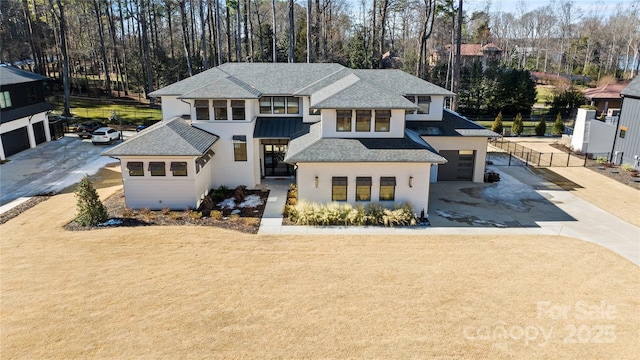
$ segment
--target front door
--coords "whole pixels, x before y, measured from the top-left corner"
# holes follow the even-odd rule
[[[284,162],[285,155],[287,150],[287,144],[264,144],[264,176],[289,176],[293,174],[293,170],[292,166]]]

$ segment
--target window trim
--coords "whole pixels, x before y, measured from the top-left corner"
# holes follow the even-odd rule
[[[237,121],[242,121],[246,120],[246,105],[245,100],[231,100],[231,119]],[[242,118],[236,118],[236,114],[234,110],[242,108],[241,117]]]
[[[166,176],[166,163],[164,162],[149,162],[148,167],[148,171],[150,172],[151,176]]]
[[[131,162],[127,162],[126,167],[128,171],[129,176],[136,176],[134,177],[140,176],[144,176],[144,163],[141,161],[129,161]]]
[[[332,201],[347,201],[348,195],[348,177],[338,177],[334,176],[333,178],[332,176]],[[342,190],[340,189],[344,188],[344,198],[337,198],[336,194],[337,195],[338,195],[336,190]]]
[[[380,177],[380,184],[379,201],[395,201],[395,199],[396,177]],[[386,188],[390,188],[393,190],[390,198],[384,198],[383,200],[383,187]]]
[[[351,110],[336,110],[336,132],[351,132],[352,130],[353,111]],[[346,126],[342,129],[341,130],[339,124],[340,126],[339,120],[343,119],[347,119],[346,115],[347,111],[350,115],[348,118],[348,127]],[[342,111],[343,115],[339,115]]]
[[[229,119],[228,115],[227,102],[226,100],[214,100],[213,99],[212,104],[214,115],[214,120],[219,121],[225,121]],[[223,111],[224,116],[219,116],[218,111]]]
[[[237,162],[248,161],[248,156],[246,136],[244,135],[233,135],[232,140],[233,138],[234,157],[234,161]],[[244,154],[238,151],[239,150],[244,152]]]
[[[208,100],[200,99],[196,99],[195,101],[194,99],[194,104],[195,114],[196,120],[199,120],[206,121],[211,119],[210,106],[210,101]],[[197,115],[200,109],[206,109],[207,113],[207,114],[206,118],[201,118]],[[206,106],[204,106],[204,103],[206,103]]]
[[[300,113],[300,98],[296,97],[287,97],[286,100],[286,113],[296,115]],[[292,104],[294,102],[291,100],[295,100],[295,108],[298,109],[294,112],[290,112],[290,100]]]
[[[356,202],[361,201],[371,201],[371,194],[372,178],[370,177],[356,177]],[[366,189],[368,193],[368,197],[365,199],[360,199],[359,197],[360,191],[358,191],[363,189]]]
[[[180,177],[184,176],[184,177],[188,176],[187,162],[185,161],[180,161],[178,162],[171,162],[170,165],[170,171],[172,172],[172,176],[180,176]]]
[[[390,123],[391,115],[391,111],[389,110],[376,110],[375,113],[375,122],[374,127],[375,132],[390,132],[390,128],[391,122]],[[382,119],[386,120],[386,129],[383,129],[380,123]]]
[[[356,110],[356,120],[355,131],[358,132],[370,132],[371,130],[372,110]],[[359,130],[358,125],[363,123],[358,120],[362,120],[361,119],[365,120],[367,125],[365,130],[365,127],[361,127],[363,128]],[[364,114],[368,112],[368,116]]]
[[[0,108],[8,108],[12,107],[12,104],[11,95],[10,91],[2,91],[0,94]]]

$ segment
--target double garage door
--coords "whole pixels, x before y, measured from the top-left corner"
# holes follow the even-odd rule
[[[2,134],[1,137],[4,150],[5,156],[8,157],[27,149],[31,147],[30,146],[27,128],[26,126]],[[39,122],[32,124],[33,128],[36,145],[40,144],[46,141],[46,138],[44,126],[44,122]]]
[[[449,161],[445,164],[438,166],[438,181],[472,181],[473,179],[474,162],[475,156],[475,151],[471,150],[440,150],[439,153]]]

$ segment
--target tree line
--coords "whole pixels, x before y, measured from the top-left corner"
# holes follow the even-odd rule
[[[65,95],[71,92],[86,93],[92,80],[101,79],[106,96],[128,96],[130,92],[149,92],[226,62],[335,62],[355,68],[379,68],[384,66],[383,55],[389,51],[403,70],[452,89],[456,79],[460,79],[461,100],[477,91],[464,85],[478,71],[471,66],[456,74],[455,55],[440,59],[436,65],[428,63],[432,50],[456,48],[457,43],[494,43],[503,49],[500,68],[589,75],[595,78],[611,75],[621,78],[633,77],[637,73],[640,60],[640,21],[637,7],[620,6],[613,16],[604,19],[598,14],[582,14],[572,0],[559,0],[550,5],[529,9],[523,1],[515,12],[494,11],[488,5],[484,10],[467,13],[462,0],[364,0],[349,3],[344,0],[126,0],[2,0],[0,4],[0,20],[1,61],[13,63],[21,60],[34,71],[65,82]]]

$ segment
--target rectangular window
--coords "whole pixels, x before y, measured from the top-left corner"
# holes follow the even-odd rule
[[[273,114],[284,114],[285,112],[285,97],[273,97]]]
[[[236,135],[233,136],[234,154],[234,161],[247,161],[247,155],[246,136]]]
[[[194,105],[194,106],[196,110],[196,119],[199,120],[210,120],[209,107],[209,101],[207,100],[195,100]]]
[[[347,177],[332,177],[332,201],[347,201]]]
[[[271,97],[261,97],[260,100],[260,113],[263,114],[270,114],[272,113],[271,104]]]
[[[394,201],[395,197],[395,193],[396,179],[395,177],[380,177],[380,190],[379,201]]]
[[[429,114],[430,109],[431,97],[429,96],[418,96],[417,99],[417,104],[419,108],[417,112],[419,114]]]
[[[356,110],[356,131],[359,132],[369,132],[371,128],[371,110]]]
[[[127,162],[127,168],[129,172],[129,176],[144,176],[143,163],[144,162]]]
[[[243,100],[231,100],[232,114],[232,119],[235,120],[245,120],[245,101]]]
[[[215,100],[213,101],[214,113],[214,119],[217,120],[226,120],[228,119],[227,108],[227,101],[225,100]]]
[[[12,106],[11,98],[10,96],[10,92],[8,91],[4,91],[0,93],[0,108],[8,108]]]
[[[30,103],[35,103],[36,101],[36,89],[33,87],[29,87],[28,89],[27,87],[26,94],[27,102]]]
[[[299,112],[299,99],[295,97],[287,97],[287,114],[298,114]]]
[[[187,163],[185,162],[171,162],[170,167],[170,171],[172,171],[172,175],[175,176],[187,176]]]
[[[372,182],[371,177],[356,177],[356,201],[371,201],[371,188]]]
[[[339,132],[350,132],[351,130],[351,123],[352,111],[350,110],[337,110],[336,127],[336,131]]]
[[[165,163],[163,162],[150,162],[149,165],[148,170],[149,172],[150,170],[151,176],[166,176],[165,167]]]
[[[375,131],[378,132],[389,132],[390,130],[390,121],[391,111],[389,110],[376,110],[375,113]]]

